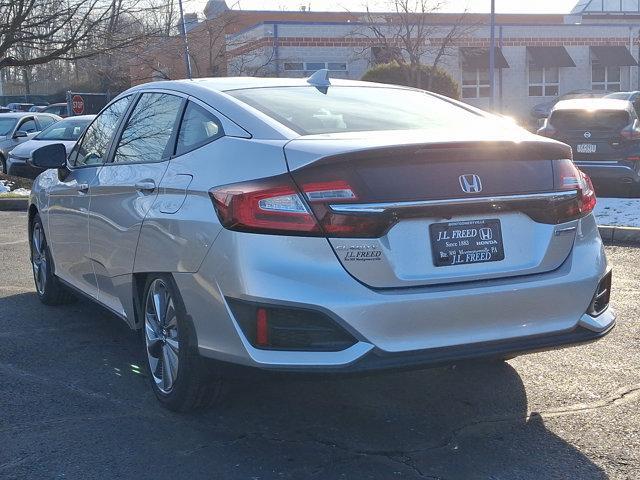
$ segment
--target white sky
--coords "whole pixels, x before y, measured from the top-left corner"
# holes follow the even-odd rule
[[[238,1],[240,6],[244,10],[298,10],[301,5],[310,5],[312,11],[362,11],[365,3],[378,10],[389,10],[389,2],[385,0],[227,0],[227,5],[232,6]],[[578,0],[496,0],[496,12],[501,13],[569,13]],[[459,12],[467,9],[471,12],[481,13],[490,11],[490,0],[433,0],[434,5],[439,2],[445,4],[441,11],[452,11]],[[202,10],[207,0],[184,0],[186,11]]]

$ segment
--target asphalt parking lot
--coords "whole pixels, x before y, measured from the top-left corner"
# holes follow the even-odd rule
[[[195,415],[176,415],[159,408],[142,374],[139,339],[125,324],[87,301],[56,308],[41,306],[35,296],[28,258],[25,213],[0,212],[0,479],[100,479],[105,478],[166,479],[392,479],[397,478],[490,479],[640,479],[640,249],[618,246],[606,247],[614,269],[614,302],[619,315],[617,328],[600,343],[526,356],[503,363],[466,365],[361,378],[304,380],[246,381],[233,387],[219,408]]]

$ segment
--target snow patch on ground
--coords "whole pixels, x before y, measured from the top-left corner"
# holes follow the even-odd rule
[[[636,198],[603,198],[599,197],[594,212],[598,225],[626,226],[633,227],[640,227],[640,199]]]
[[[23,188],[18,188],[14,190],[11,190],[13,183],[7,180],[0,180],[0,195],[10,193],[13,195],[26,196],[30,196],[30,190]]]
[[[19,188],[14,190],[13,191],[12,189],[11,194],[16,195],[28,197],[30,195],[31,191],[27,189],[23,188]]]

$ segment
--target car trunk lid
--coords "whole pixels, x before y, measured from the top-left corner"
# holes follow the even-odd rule
[[[285,151],[292,177],[302,191],[309,191],[309,185],[343,182],[354,194],[352,201],[328,206],[325,213],[312,206],[316,215],[340,213],[350,222],[383,222],[379,234],[349,238],[327,234],[339,260],[347,271],[364,284],[377,288],[394,288],[485,279],[544,272],[557,268],[570,253],[575,233],[575,224],[556,225],[553,214],[568,201],[553,193],[558,187],[554,172],[554,160],[570,158],[571,153],[566,145],[529,135],[512,142],[497,134],[488,139],[468,137],[460,141],[450,134],[429,135],[434,141],[426,142],[414,133],[409,137],[387,132],[377,135],[369,133],[358,136],[337,134],[300,138],[287,143]],[[490,252],[486,259],[483,252]]]

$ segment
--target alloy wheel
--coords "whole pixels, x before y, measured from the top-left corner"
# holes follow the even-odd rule
[[[40,295],[44,295],[48,269],[48,264],[46,252],[46,243],[43,229],[41,223],[35,223],[33,227],[31,248],[32,252],[32,265],[34,274],[34,278],[37,290]]]
[[[177,379],[179,363],[179,344],[177,314],[173,297],[167,284],[161,279],[156,279],[150,285],[147,292],[145,304],[145,320],[144,331],[147,355],[151,373],[158,389],[163,393],[167,394],[171,392]]]

